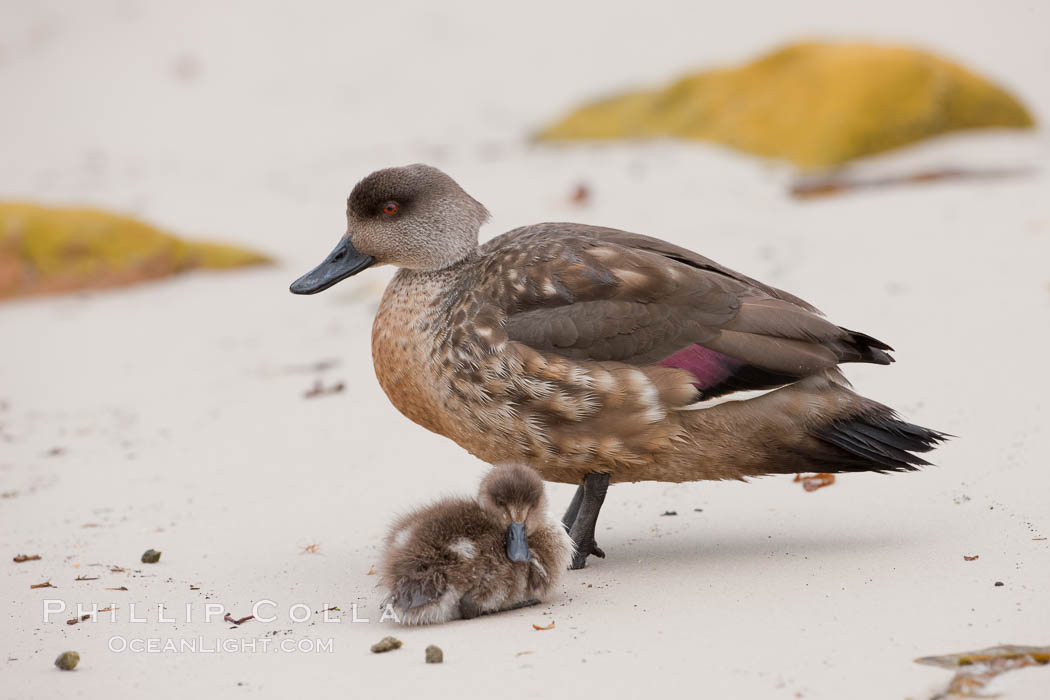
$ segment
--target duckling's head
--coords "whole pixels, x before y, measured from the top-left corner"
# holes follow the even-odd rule
[[[308,294],[319,292],[371,266],[387,264],[417,270],[442,270],[473,254],[477,248],[479,229],[489,216],[487,210],[444,172],[428,165],[415,164],[375,171],[355,186],[347,201],[347,230],[335,248],[319,266],[294,282],[290,288],[293,293]]]
[[[529,560],[527,534],[543,527],[546,520],[546,500],[542,480],[533,469],[520,465],[494,467],[481,482],[479,500],[480,506],[506,530],[507,557],[513,562],[525,562]]]

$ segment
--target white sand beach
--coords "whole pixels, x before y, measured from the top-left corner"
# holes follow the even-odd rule
[[[489,3],[164,3],[0,2],[0,198],[97,206],[134,215],[179,235],[243,243],[275,256],[278,265],[242,272],[188,274],[126,289],[0,302],[0,493],[0,698],[220,697],[639,697],[926,699],[945,687],[951,674],[912,659],[1006,644],[1050,645],[1050,368],[1050,141],[1045,132],[961,134],[885,156],[857,170],[910,172],[926,167],[1030,168],[1010,179],[904,185],[803,201],[788,196],[792,170],[713,145],[669,143],[552,147],[529,144],[528,134],[579,101],[626,86],[660,82],[689,69],[747,59],[780,43],[812,36],[906,42],[945,54],[1013,90],[1042,122],[1050,115],[1050,6],[1040,3],[884,2],[861,8],[833,2],[748,4],[651,2],[636,6],[536,2],[502,10]],[[810,300],[837,323],[874,335],[896,348],[896,365],[845,367],[859,392],[897,408],[906,419],[958,436],[931,455],[937,465],[912,474],[839,476],[834,485],[808,494],[788,475],[737,483],[615,484],[601,514],[597,538],[608,557],[563,575],[559,594],[539,607],[424,629],[379,621],[378,546],[395,514],[443,494],[473,493],[486,465],[396,413],[372,374],[369,335],[388,269],[369,271],[318,297],[293,297],[287,284],[321,260],[344,230],[345,197],[356,181],[378,167],[425,161],[447,171],[494,214],[482,237],[538,221],[579,220],[659,236]],[[998,678],[1007,699],[1047,698],[1050,667]],[[206,651],[133,651],[132,641],[200,640]],[[208,603],[241,619],[261,600],[274,621],[204,621]],[[118,606],[115,615],[67,626],[77,603]],[[67,648],[82,655],[75,672],[59,672],[51,662]],[[405,642],[398,651],[374,656],[368,647],[388,634]],[[573,488],[551,484],[547,494],[560,511]],[[444,649],[442,666],[423,664],[428,643]],[[263,649],[261,639],[303,642],[292,650]],[[317,380],[342,392],[303,398]],[[138,562],[149,547],[164,552],[157,565]],[[569,196],[583,182],[592,196],[580,205]],[[68,606],[44,621],[45,599]],[[40,554],[40,560],[13,563],[16,554]]]

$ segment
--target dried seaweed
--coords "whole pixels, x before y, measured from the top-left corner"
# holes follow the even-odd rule
[[[858,190],[877,189],[894,186],[945,181],[991,181],[1024,176],[1035,172],[1031,169],[987,169],[983,170],[954,168],[923,171],[907,174],[865,178],[856,178],[840,175],[800,180],[792,184],[789,191],[792,196],[801,199],[810,199],[847,193]]]
[[[303,397],[308,399],[326,395],[341,393],[345,390],[345,382],[339,381],[332,385],[326,387],[319,378],[316,380],[311,388],[304,392]]]
[[[818,473],[810,475],[796,474],[793,480],[795,483],[801,482],[806,492],[812,492],[831,485],[835,483],[835,475],[830,473]]]
[[[966,698],[988,697],[981,694],[987,683],[1000,674],[1017,669],[1032,666],[1044,666],[1050,663],[1050,646],[1041,647],[1006,645],[993,647],[977,651],[921,658],[914,660],[918,663],[949,669],[958,669],[945,691],[935,696],[932,700],[960,700]]]

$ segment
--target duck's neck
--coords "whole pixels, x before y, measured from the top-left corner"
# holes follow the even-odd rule
[[[396,302],[395,296],[411,297],[413,303],[422,306],[419,310],[427,315],[445,310],[454,302],[473,284],[477,270],[479,257],[475,250],[468,255],[447,267],[437,270],[416,270],[403,268],[398,271],[387,287],[380,309],[384,304]]]

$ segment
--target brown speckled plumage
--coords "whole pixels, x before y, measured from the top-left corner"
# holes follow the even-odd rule
[[[926,463],[913,453],[929,450],[943,435],[899,421],[888,408],[853,393],[837,368],[843,362],[891,363],[887,344],[829,322],[810,304],[665,241],[617,230],[569,223],[540,224],[513,230],[479,247],[476,234],[488,213],[443,173],[425,165],[374,172],[355,189],[348,213],[348,238],[360,254],[401,267],[386,290],[373,326],[373,359],[378,380],[394,405],[414,422],[448,437],[490,464],[529,464],[548,480],[579,484],[588,472],[607,472],[612,481],[734,479],[763,474],[808,471],[896,471]],[[754,399],[709,404],[706,400],[743,389],[776,389]],[[376,202],[399,197],[410,204],[391,219],[378,212]]]

